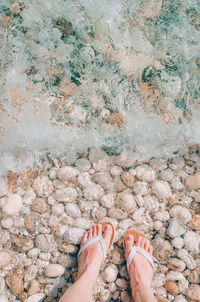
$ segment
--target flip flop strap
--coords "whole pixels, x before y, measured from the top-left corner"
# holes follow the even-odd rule
[[[147,252],[143,249],[137,246],[133,246],[127,260],[127,264],[128,274],[129,272],[129,268],[133,258],[136,252],[138,252],[144,256],[149,262],[152,266],[154,270],[155,268],[155,267],[152,259]]]
[[[79,257],[84,250],[91,245],[99,241],[101,245],[103,251],[104,259],[106,258],[107,250],[105,242],[103,237],[102,236],[98,236],[94,238],[85,243],[80,249],[78,255],[78,259]]]

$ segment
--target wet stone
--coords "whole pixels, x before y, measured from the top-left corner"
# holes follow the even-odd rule
[[[53,187],[52,183],[47,176],[41,175],[34,179],[33,183],[33,187],[36,193],[39,197],[44,197],[44,198],[49,196],[53,191]]]
[[[44,234],[40,234],[36,236],[36,247],[40,249],[41,251],[45,252],[49,252],[50,248],[50,244],[45,235]]]
[[[65,240],[69,242],[70,243],[74,244],[78,244],[80,243],[85,232],[86,231],[80,228],[69,228],[69,229],[65,234]]]
[[[45,200],[41,198],[36,198],[33,202],[31,207],[33,211],[40,213],[44,213],[47,209],[47,204]]]

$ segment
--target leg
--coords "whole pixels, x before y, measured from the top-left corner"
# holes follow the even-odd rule
[[[153,269],[149,262],[144,257],[144,256],[137,252],[136,252],[130,266],[129,272],[130,278],[130,285],[132,292],[132,297],[134,302],[157,302],[157,301],[153,293],[153,291],[151,287],[151,283],[153,276]],[[136,246],[138,246],[144,249],[151,257],[152,255],[152,251],[153,249],[149,242],[150,241],[145,238],[140,236],[136,242]],[[132,247],[134,244],[134,236],[132,235],[128,235],[125,241],[125,258],[127,259]]]
[[[93,290],[96,283],[97,278],[99,274],[100,266],[103,260],[103,252],[101,246],[99,242],[97,242],[86,248],[81,254],[78,260],[78,273],[76,282],[67,290],[63,296],[58,302],[90,302],[94,301],[92,295],[93,297]],[[98,224],[93,226],[89,231],[89,232],[84,235],[81,245],[83,245],[88,241],[97,236],[102,235],[102,225]],[[108,250],[112,233],[112,227],[107,224],[104,233],[104,239]]]

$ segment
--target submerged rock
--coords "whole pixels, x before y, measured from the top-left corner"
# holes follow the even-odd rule
[[[22,203],[22,198],[17,194],[10,194],[6,200],[6,203],[3,205],[2,210],[5,215],[9,216],[13,216],[18,215],[22,208],[23,202]]]
[[[44,175],[41,175],[34,179],[33,183],[33,187],[36,193],[39,197],[44,197],[44,198],[49,196],[49,195],[53,193],[53,186],[51,181],[48,177]]]
[[[191,214],[189,210],[189,209],[186,208],[180,205],[175,205],[170,209],[169,213],[171,214],[169,215],[178,219],[184,223],[185,224],[187,224],[192,218]]]
[[[69,229],[65,234],[65,240],[66,240],[70,243],[74,244],[78,244],[80,243],[85,232],[85,230],[80,228],[69,228]]]
[[[197,190],[200,189],[200,172],[197,173],[193,175],[188,176],[185,180],[185,186],[189,189],[193,190]]]
[[[187,289],[186,294],[187,298],[191,299],[193,301],[200,301],[200,285],[192,284],[194,285],[192,285]]]
[[[154,181],[152,185],[152,189],[155,194],[157,197],[162,199],[165,198],[169,198],[171,195],[171,190],[169,185],[168,182],[157,180],[155,181]]]
[[[49,264],[45,267],[44,274],[48,277],[58,277],[64,274],[65,270],[65,267],[59,264]]]
[[[109,267],[108,265],[104,271],[103,275],[105,280],[110,283],[110,282],[114,282],[117,278],[118,272],[117,266],[113,264],[110,264]]]
[[[182,225],[180,221],[178,219],[174,218],[172,218],[168,228],[167,230],[167,234],[172,238],[175,238],[180,236],[184,234],[185,234],[186,230]]]
[[[11,250],[5,249],[1,249],[0,252],[0,269],[2,269],[6,267],[8,265],[9,265],[12,259],[12,255],[10,251]]]
[[[150,182],[155,180],[155,171],[149,166],[145,164],[141,165],[135,168],[137,178],[140,180]]]

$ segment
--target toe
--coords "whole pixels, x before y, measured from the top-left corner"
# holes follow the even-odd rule
[[[140,246],[143,250],[146,242],[146,238],[142,237],[140,245]]]
[[[150,247],[150,243],[148,239],[147,239],[145,243],[145,244],[144,248],[146,252],[148,252]]]
[[[105,227],[104,232],[104,239],[108,250],[110,244],[112,233],[112,229],[111,225],[107,224]]]
[[[84,245],[87,241],[88,232],[86,232],[83,237],[81,244],[82,245]]]
[[[136,242],[136,246],[139,246],[140,248],[141,244],[142,238],[143,237],[139,236]]]
[[[93,225],[92,230],[92,235],[93,237],[97,236],[96,227],[96,225]]]
[[[148,251],[150,255],[151,257],[153,253],[153,247],[152,248],[151,244]]]
[[[88,239],[91,239],[93,235],[92,236],[93,232],[93,227],[91,227],[89,231]]]
[[[102,225],[101,224],[97,224],[97,236],[103,235],[102,234]]]
[[[130,252],[132,248],[134,241],[134,236],[132,235],[128,235],[126,239],[125,240],[125,257],[127,260],[129,253],[130,255]]]

